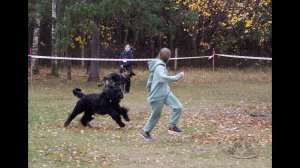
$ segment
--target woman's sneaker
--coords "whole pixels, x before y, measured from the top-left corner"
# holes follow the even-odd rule
[[[147,141],[153,140],[152,139],[152,138],[150,134],[151,133],[149,133],[142,131],[142,133],[141,134],[143,138]]]
[[[175,125],[172,126],[169,126],[169,130],[167,131],[171,134],[178,135],[183,131]]]

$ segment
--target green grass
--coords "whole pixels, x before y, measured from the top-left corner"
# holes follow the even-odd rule
[[[129,115],[131,120],[124,129],[120,129],[114,121],[108,116],[97,116],[91,123],[95,128],[84,128],[78,124],[80,117],[75,118],[67,129],[61,126],[73,108],[77,100],[72,93],[74,86],[82,89],[84,93],[95,93],[100,91],[95,82],[86,82],[85,69],[73,69],[73,79],[69,81],[64,75],[66,71],[60,70],[61,77],[57,78],[46,75],[51,71],[48,69],[41,69],[41,75],[34,76],[32,88],[29,87],[29,118],[28,123],[29,135],[28,164],[30,168],[53,167],[107,167],[111,168],[128,167],[166,167],[241,168],[253,168],[272,167],[272,121],[270,117],[254,118],[250,116],[248,112],[265,113],[272,113],[272,70],[253,70],[219,69],[215,72],[203,69],[185,69],[185,80],[170,84],[171,89],[180,100],[184,107],[179,125],[185,131],[179,136],[172,136],[167,133],[167,128],[171,113],[169,109],[165,106],[160,120],[152,132],[153,141],[145,142],[139,135],[151,112],[150,106],[146,101],[147,94],[146,87],[148,72],[140,69],[135,71],[138,75],[133,78],[131,93],[126,94],[121,104],[130,109]],[[258,157],[251,159],[238,159],[231,157],[223,151],[222,147],[227,149],[237,143],[248,144],[254,151],[259,152]],[[100,77],[115,70],[112,69],[101,70]]]

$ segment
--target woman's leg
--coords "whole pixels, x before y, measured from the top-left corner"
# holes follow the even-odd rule
[[[152,112],[150,117],[147,123],[144,128],[144,132],[150,133],[151,131],[157,123],[161,115],[162,109],[164,105],[164,101],[162,100],[158,100],[160,101],[157,101],[150,103],[152,108]]]

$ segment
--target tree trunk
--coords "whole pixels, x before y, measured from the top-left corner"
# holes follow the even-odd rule
[[[127,38],[128,40],[129,27],[127,25],[126,28],[124,38],[124,43],[123,44],[127,43],[128,42]]]
[[[72,78],[71,72],[72,64],[71,60],[67,60],[66,62],[67,66],[67,76],[68,80],[71,80]]]
[[[173,38],[171,34],[170,39],[170,49],[172,52],[174,47],[173,46]]]
[[[82,45],[81,52],[81,58],[84,58],[85,49],[85,45]],[[82,60],[81,63],[82,68],[84,68],[84,60]]]
[[[193,51],[192,55],[197,55],[197,47],[196,34],[194,34],[192,38],[193,47]]]
[[[35,55],[37,54],[38,42],[40,29],[39,27],[40,21],[41,20],[37,19],[37,24],[35,25],[39,25],[38,26],[34,28],[33,35],[32,51],[32,54]],[[33,59],[32,57],[31,62],[33,70],[33,74],[39,74],[38,60],[37,62],[38,59]]]
[[[151,36],[150,35],[150,40],[149,38],[151,49],[151,57],[154,58],[155,57],[155,53],[154,42]]]
[[[134,41],[133,45],[136,47],[137,47],[137,43],[139,38],[139,30],[136,30],[134,34]]]
[[[67,76],[68,80],[71,80],[71,72],[72,64],[71,60],[67,60],[66,62],[67,66],[66,64],[67,68]],[[69,46],[68,49],[66,53],[67,57],[69,53],[74,53],[72,52],[68,52],[68,50],[72,50]]]
[[[124,21],[128,23],[125,24],[125,29],[124,40],[123,44],[127,43],[128,41],[129,27],[130,26],[129,19],[126,21]]]
[[[99,58],[100,48],[100,36],[98,28],[97,30],[94,30],[92,34],[91,51],[91,58]],[[99,75],[99,62],[97,61],[91,61],[90,64],[90,70],[89,77],[87,81],[91,81],[98,82],[100,78]]]
[[[33,44],[34,33],[34,29],[35,23],[29,23],[28,26],[28,49],[32,48]]]
[[[42,14],[42,16],[40,24],[40,29],[38,43],[38,55],[47,56],[53,55],[52,54],[52,20],[51,15],[52,17],[51,6],[51,1],[44,4],[46,5],[43,8],[41,16]],[[39,63],[49,62],[47,60],[45,61],[39,61]]]
[[[52,56],[57,56],[57,46],[55,41],[56,39],[56,22],[57,24],[56,17],[56,10],[57,12],[56,4],[56,0],[52,0],[52,18],[54,19],[52,23],[52,41],[53,39],[52,44],[53,42]],[[58,77],[59,75],[58,71],[57,60],[52,60],[51,64],[52,68],[51,74]]]
[[[89,41],[86,45],[85,50],[85,54],[86,58],[91,58],[91,45]],[[92,61],[85,61],[86,69],[86,74],[88,75],[90,72],[90,62]]]
[[[66,7],[67,6],[69,5],[70,1],[62,0],[56,0],[56,11],[57,9],[56,16],[56,25],[57,27],[58,23],[62,23],[62,21],[65,15]],[[66,44],[59,44],[61,45],[56,44],[56,51],[57,55],[61,56],[65,53],[67,46],[64,45]],[[59,33],[56,29],[56,41],[60,41],[67,36],[67,33],[65,32],[59,31]],[[57,60],[58,68],[65,68],[66,62],[65,60]]]

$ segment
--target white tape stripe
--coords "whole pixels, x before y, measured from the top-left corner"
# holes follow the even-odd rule
[[[53,59],[70,60],[82,60],[99,61],[123,61],[123,59],[119,59],[103,58],[79,58],[65,57],[61,57],[45,56],[31,55],[27,55],[30,57],[31,56],[32,58],[36,58]],[[195,57],[186,57],[174,58],[170,58],[170,60],[188,59],[203,58],[211,57],[209,56],[197,56]],[[153,59],[125,59],[128,61],[147,61],[155,59],[156,58],[151,58]]]
[[[176,60],[183,59],[190,59],[203,58],[207,58],[211,56],[196,56],[194,57],[180,57],[174,58],[170,58],[170,60],[175,60],[178,59]]]
[[[52,59],[68,60],[82,60],[97,61],[123,61],[123,59],[119,59],[103,58],[81,58],[65,57],[57,57],[47,56],[43,56],[31,55],[32,58],[37,58]],[[153,60],[154,58],[152,59],[127,59],[125,60],[138,61],[146,61]],[[29,55],[28,55],[29,57],[31,56]]]
[[[66,57],[62,57],[44,56],[32,55],[28,55],[29,57],[36,58],[52,59],[69,60],[77,60],[102,61],[122,61],[125,59],[121,59],[103,58],[82,58]],[[272,60],[272,58],[268,57],[259,57],[241,56],[234,55],[220,54],[214,54],[216,55],[226,57],[238,58],[251,59],[269,60]],[[205,58],[212,58],[212,54],[211,56],[202,56],[188,57],[170,58],[170,60],[175,60],[188,59]],[[132,61],[147,61],[155,59],[156,58],[148,59],[150,58],[145,58],[143,59],[127,59],[125,60]]]
[[[220,54],[214,54],[216,55],[225,57],[240,58],[252,59],[267,60],[272,60],[272,58],[268,57],[257,57],[243,56],[232,55]]]

